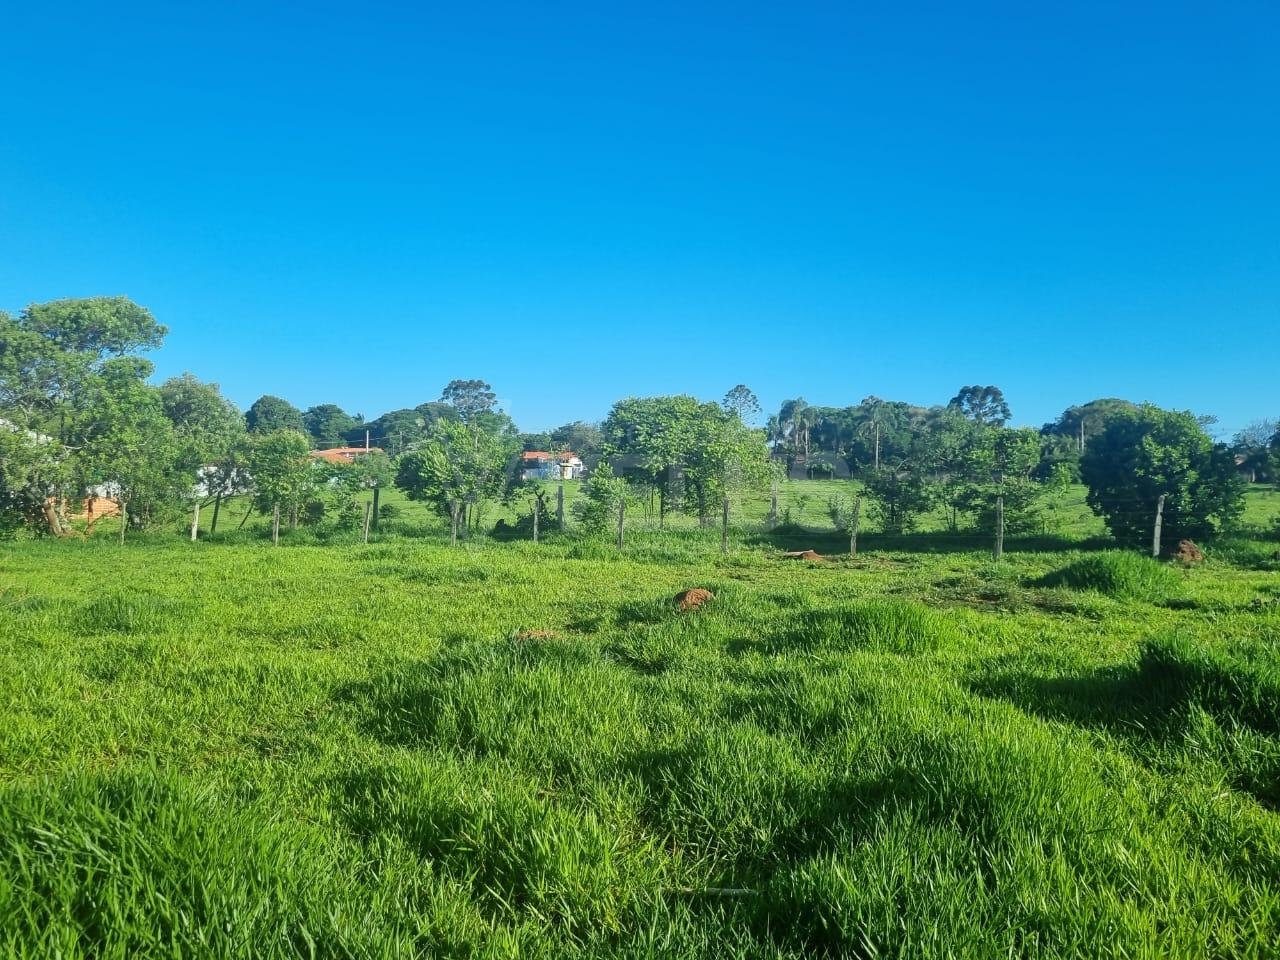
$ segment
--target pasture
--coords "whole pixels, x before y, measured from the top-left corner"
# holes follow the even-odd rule
[[[979,543],[927,534],[879,542],[872,532],[857,559],[834,555],[840,538],[815,529],[776,543],[743,526],[722,556],[718,531],[637,529],[620,555],[605,541],[552,536],[545,543],[474,541],[455,547],[407,535],[415,504],[375,541],[319,544],[303,530],[274,550],[251,530],[195,545],[166,532],[135,537],[122,550],[109,537],[0,544],[0,953],[31,957],[1002,956],[1271,957],[1280,939],[1280,564],[1266,535],[1208,545],[1204,564],[1185,568],[1089,548],[1068,541],[1010,541],[1000,564]],[[833,555],[821,562],[783,560],[778,547],[800,537]],[[1263,530],[1275,516],[1274,493],[1253,493],[1248,518]],[[692,586],[713,591],[707,606],[681,613],[671,598]],[[813,510],[826,499],[822,486],[786,485]]]

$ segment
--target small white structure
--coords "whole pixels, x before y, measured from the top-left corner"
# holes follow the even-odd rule
[[[521,454],[520,472],[523,479],[560,480],[579,480],[585,472],[583,461],[572,452],[552,453],[541,451],[526,451]]]

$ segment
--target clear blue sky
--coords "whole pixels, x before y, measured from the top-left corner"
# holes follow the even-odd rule
[[[1219,415],[1223,433],[1280,408],[1280,7],[1275,2],[1058,4],[655,3],[383,4],[5,4],[0,55],[0,308],[64,296],[123,293],[150,307],[173,331],[157,360],[161,376],[190,369],[244,405],[268,391],[304,406],[331,401],[368,416],[435,398],[449,378],[485,377],[525,429],[600,416],[622,395],[687,391],[710,399],[745,381],[771,410],[789,395],[831,405],[868,396],[944,403],[962,383],[995,383],[1004,388],[1019,423],[1041,424],[1070,403],[1115,395]]]

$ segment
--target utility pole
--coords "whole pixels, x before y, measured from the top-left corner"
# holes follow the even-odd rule
[[[1153,558],[1159,559],[1161,552],[1161,540],[1163,516],[1163,512],[1166,499],[1166,494],[1161,494],[1158,498],[1153,534],[1152,554]]]

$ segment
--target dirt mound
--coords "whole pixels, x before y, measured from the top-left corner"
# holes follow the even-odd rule
[[[517,631],[513,636],[513,639],[520,642],[528,642],[553,639],[558,638],[559,634],[556,631],[543,629],[529,629]]]
[[[1192,540],[1181,540],[1173,555],[1173,559],[1179,562],[1186,563],[1200,563],[1204,561],[1204,554]]]
[[[784,559],[808,560],[819,561],[824,558],[812,549],[800,551],[790,551],[782,554]]]
[[[698,609],[713,599],[714,595],[708,590],[701,588],[693,588],[677,594],[674,599],[679,610],[685,612]]]

